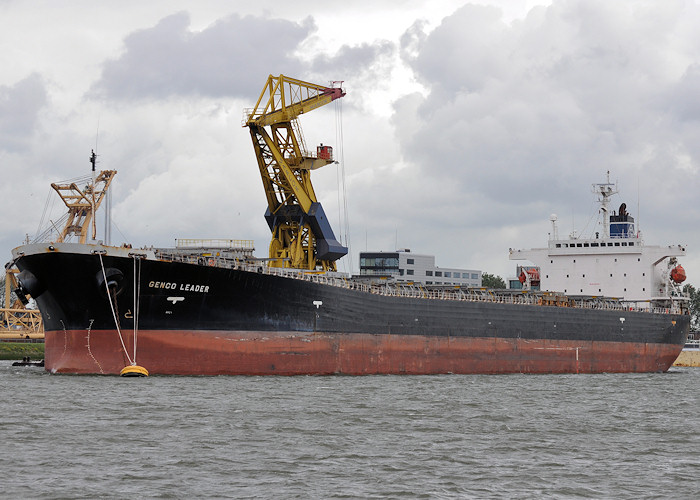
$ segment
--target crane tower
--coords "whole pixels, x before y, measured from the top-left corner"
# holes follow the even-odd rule
[[[297,119],[300,115],[327,104],[346,95],[342,88],[322,86],[282,76],[277,77],[270,75],[254,108],[246,111],[244,125],[249,128],[268,204],[265,216],[273,236],[269,248],[270,265],[274,267],[285,267],[309,270],[336,270],[335,261],[347,254],[347,248],[337,241],[322,207],[317,200],[310,178],[310,171],[334,162],[331,146],[318,145],[315,155],[306,150]]]

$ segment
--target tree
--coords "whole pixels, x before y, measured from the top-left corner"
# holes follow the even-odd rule
[[[506,285],[505,281],[499,276],[490,274],[486,272],[482,272],[482,286],[484,287],[498,289],[505,289]]]
[[[697,331],[700,327],[700,289],[696,289],[693,285],[687,284],[683,287],[682,291],[688,295],[690,299],[689,304],[691,319],[691,330]]]

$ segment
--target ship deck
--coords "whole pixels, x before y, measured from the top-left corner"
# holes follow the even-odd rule
[[[296,279],[348,289],[352,289],[383,296],[422,298],[427,299],[529,305],[541,305],[590,309],[646,312],[660,314],[681,314],[685,313],[687,298],[675,297],[660,306],[647,301],[627,301],[612,297],[581,295],[565,295],[557,292],[524,290],[477,288],[452,285],[426,285],[414,282],[398,282],[387,278],[370,280],[364,278],[348,277],[344,273],[312,271],[284,268],[268,267],[265,261],[254,261],[212,256],[204,257],[200,254],[172,253],[162,249],[156,251],[155,255],[158,260],[166,262],[175,262],[245,271]]]

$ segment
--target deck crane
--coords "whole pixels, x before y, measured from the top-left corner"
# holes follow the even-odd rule
[[[96,155],[93,150],[90,157],[90,161],[92,165],[92,177],[65,183],[52,183],[51,187],[55,190],[68,209],[65,224],[56,241],[63,242],[73,235],[77,235],[81,244],[86,243],[89,229],[92,225],[92,239],[96,239],[95,214],[107,192],[113,179],[117,172],[113,170],[105,170],[95,174]],[[81,188],[78,184],[85,183],[85,187]]]
[[[310,178],[311,171],[333,162],[332,147],[319,145],[315,155],[306,151],[297,119],[300,115],[327,104],[346,95],[342,88],[322,86],[286,77],[270,75],[254,108],[246,111],[244,126],[249,127],[268,203],[265,216],[273,236],[269,248],[270,266],[295,268],[309,270],[336,270],[335,261],[347,254],[348,249],[337,241],[322,207],[317,200]]]

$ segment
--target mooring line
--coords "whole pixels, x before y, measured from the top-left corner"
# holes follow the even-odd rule
[[[124,342],[119,324],[112,301],[112,297],[107,280],[106,274],[102,257],[102,253],[98,253],[101,265],[102,272],[104,280],[107,296],[112,314],[119,337],[121,343],[125,354],[129,362],[132,366],[136,364],[129,355]],[[115,302],[116,300],[116,294],[115,296]]]

